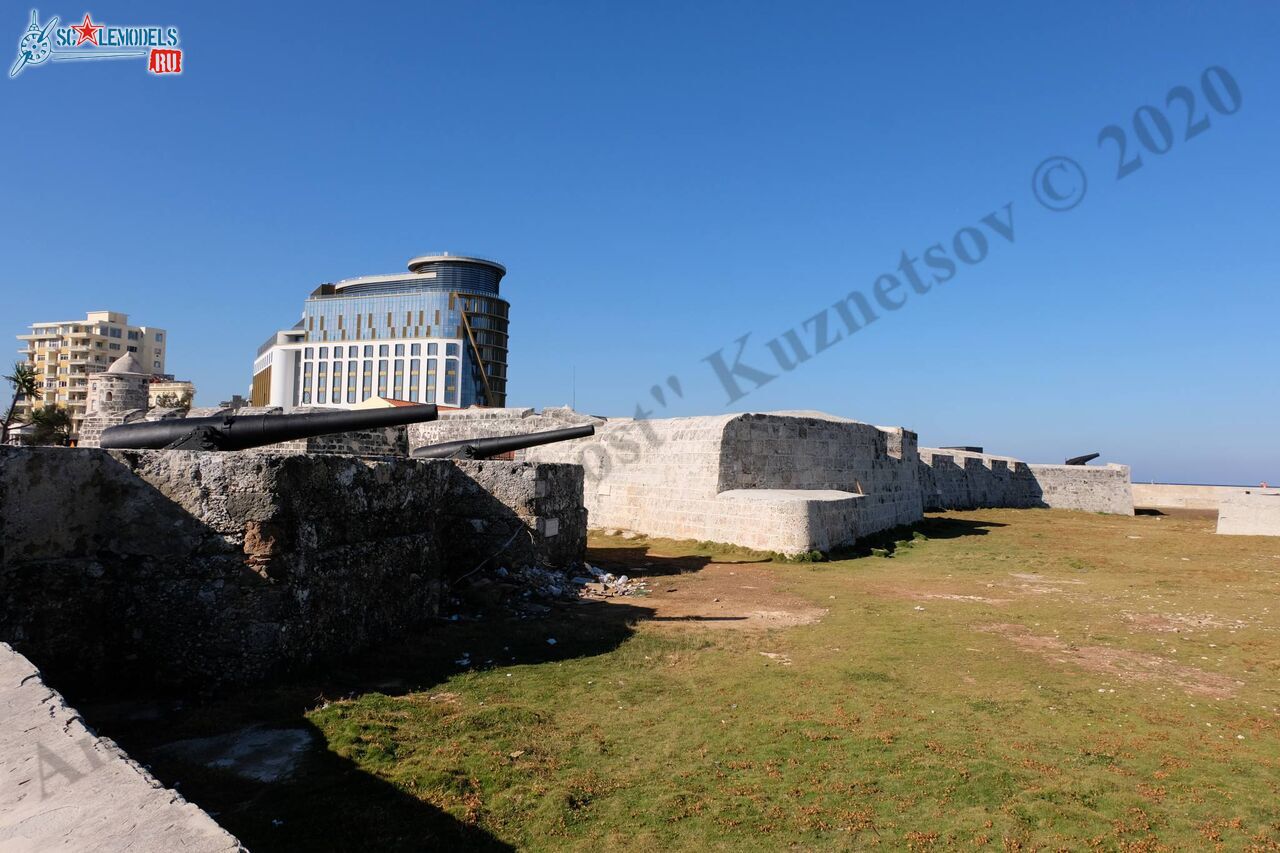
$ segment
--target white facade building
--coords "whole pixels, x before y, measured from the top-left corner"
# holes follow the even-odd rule
[[[460,364],[463,342],[460,338],[424,337],[371,341],[325,342],[306,341],[303,330],[282,331],[261,348],[253,367],[255,379],[251,404],[284,407],[313,405],[348,409],[374,397],[457,407],[461,405]]]
[[[509,303],[499,295],[499,283],[506,271],[500,263],[472,257],[438,254],[411,258],[407,273],[353,278],[318,287],[304,303],[302,318],[294,328],[278,332],[259,348],[254,364],[250,399],[253,406],[301,406],[352,407],[374,397],[453,407],[506,405]]]

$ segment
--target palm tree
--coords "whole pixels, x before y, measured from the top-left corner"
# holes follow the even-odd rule
[[[26,421],[34,426],[33,437],[34,443],[40,445],[65,445],[69,438],[71,426],[71,418],[65,409],[47,405],[40,408],[31,410]]]
[[[37,380],[34,368],[31,364],[24,362],[15,362],[12,374],[2,377],[13,386],[14,392],[13,398],[0,429],[0,445],[7,443],[9,429],[14,420],[17,406],[21,399],[34,400],[37,392]]]

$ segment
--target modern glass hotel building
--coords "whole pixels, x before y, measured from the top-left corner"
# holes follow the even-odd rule
[[[254,362],[251,405],[354,407],[374,397],[455,407],[505,405],[507,369],[509,302],[499,297],[499,283],[507,270],[494,261],[444,254],[415,257],[408,262],[409,273],[360,277],[319,286],[305,302],[301,320],[291,329],[279,332],[261,346]]]

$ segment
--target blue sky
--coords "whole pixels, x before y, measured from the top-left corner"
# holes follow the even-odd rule
[[[598,414],[631,415],[639,402],[656,416],[804,408],[918,430],[923,444],[971,444],[1041,462],[1093,451],[1133,466],[1135,481],[1280,482],[1276,248],[1280,209],[1279,8],[1274,3],[1009,5],[804,3],[620,3],[188,4],[119,2],[88,7],[41,4],[41,18],[180,27],[186,72],[179,78],[151,77],[140,62],[47,63],[0,82],[5,202],[0,208],[1,335],[17,335],[30,323],[110,308],[170,331],[169,370],[197,382],[202,405],[246,390],[256,345],[297,318],[303,298],[321,281],[400,270],[411,255],[441,250],[495,258],[509,267],[503,294],[512,302],[510,403],[540,407],[571,402]],[[856,289],[873,298],[876,278],[939,243],[959,270],[926,293],[892,291],[904,304],[787,372],[778,368],[766,343],[825,311]],[[1046,210],[1031,192],[1036,165],[1054,154],[1073,158],[1088,176],[1086,196],[1068,212]],[[743,361],[779,376],[733,403],[706,358],[749,334]],[[1167,115],[1174,141],[1164,154],[1142,148],[1132,122],[1143,104]],[[1200,88],[1207,67],[1225,67],[1243,94],[1234,114],[1217,113]],[[972,266],[955,260],[953,235],[976,226],[989,238],[988,255]],[[1143,166],[1118,181],[1116,145],[1097,134],[1118,124]],[[1188,141],[1185,107],[1165,96],[1183,85],[1210,126]],[[7,2],[0,20],[15,53],[30,7]],[[979,222],[1011,205],[1011,242]],[[672,375],[682,391],[658,405],[648,389]]]

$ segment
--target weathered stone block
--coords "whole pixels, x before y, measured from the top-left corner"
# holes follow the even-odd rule
[[[91,680],[148,674],[163,682],[202,684],[248,681],[329,658],[394,635],[436,614],[443,585],[483,558],[514,566],[534,562],[569,565],[582,560],[587,516],[581,500],[581,470],[570,466],[527,463],[456,463],[440,460],[368,460],[339,456],[163,451],[112,451],[60,448],[0,448],[0,638],[32,652],[49,671]],[[555,536],[542,536],[545,518],[557,519]]]

